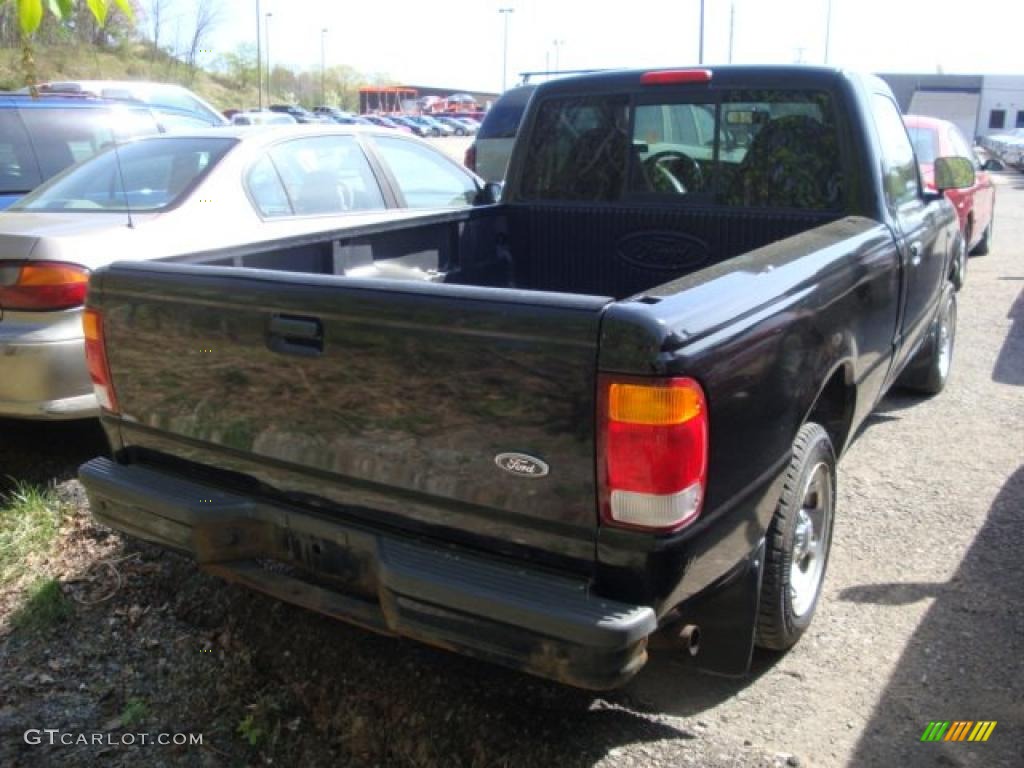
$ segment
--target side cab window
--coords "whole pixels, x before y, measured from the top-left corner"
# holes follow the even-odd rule
[[[287,141],[273,146],[263,158],[253,165],[246,177],[246,187],[257,209],[263,217],[336,215],[357,211],[382,210],[386,205],[379,186],[359,143],[352,136],[318,136]]]
[[[872,95],[872,110],[881,147],[883,184],[887,201],[893,209],[897,209],[903,205],[920,197],[918,173],[913,147],[897,105],[887,96],[877,93]]]

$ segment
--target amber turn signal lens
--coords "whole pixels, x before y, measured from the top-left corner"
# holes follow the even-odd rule
[[[700,415],[703,401],[700,389],[686,385],[687,379],[673,381],[667,386],[614,383],[610,386],[608,406],[610,421],[634,424],[659,425],[682,424]]]
[[[87,309],[83,314],[83,326],[84,338],[88,341],[101,341],[101,320],[99,315],[95,310]]]

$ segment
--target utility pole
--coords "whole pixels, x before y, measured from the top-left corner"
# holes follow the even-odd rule
[[[556,72],[560,71],[560,48],[566,42],[563,40],[555,39],[553,42],[555,52],[554,61],[554,71]]]
[[[729,43],[728,54],[728,63],[733,64],[734,27],[735,25],[735,4],[733,1],[730,5]]]
[[[257,30],[256,40],[257,46],[257,60],[256,64],[258,83],[258,108],[261,112],[263,108],[263,86],[262,69],[261,36],[261,28],[260,21],[261,17],[260,0],[256,0],[256,8]]]
[[[830,34],[832,10],[832,0],[828,0],[825,37],[824,56],[824,63],[827,67],[829,60]]]
[[[326,106],[325,89],[325,38],[328,31],[327,27],[321,30],[321,97],[320,101],[322,105]]]
[[[507,83],[507,69],[508,47],[508,24],[510,14],[514,13],[514,8],[508,7],[498,9],[499,14],[503,16],[504,26],[503,62],[502,77],[502,92],[506,91]]]
[[[268,107],[272,99],[272,75],[270,49],[269,24],[273,12],[267,12],[265,15],[264,34],[266,45],[267,73],[267,95]]]
[[[699,41],[699,61],[698,63],[702,65],[704,62],[704,30],[705,8],[705,0],[700,0],[700,18]]]

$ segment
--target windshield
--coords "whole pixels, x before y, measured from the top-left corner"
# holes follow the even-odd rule
[[[138,211],[159,211],[175,205],[202,178],[206,175],[237,141],[231,138],[165,138],[142,140],[119,147],[117,152],[107,150],[89,161],[73,168],[35,191],[14,206],[11,210],[42,211],[62,211],[66,210],[111,212]]]
[[[932,129],[918,127],[908,126],[907,130],[911,139],[918,162],[924,164],[932,164],[937,156],[936,135]]]

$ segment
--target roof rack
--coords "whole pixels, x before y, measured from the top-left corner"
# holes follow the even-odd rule
[[[11,97],[29,98],[63,98],[82,99],[97,98],[92,94],[81,92],[74,92],[54,91],[44,90],[38,91],[35,97],[31,93],[28,88],[24,88],[14,91],[0,91],[0,96]]]
[[[588,74],[610,71],[608,68],[596,68],[594,69],[560,70],[534,71],[520,72],[519,75],[521,79],[520,85],[525,85],[529,83],[531,77],[556,77],[573,75]]]

